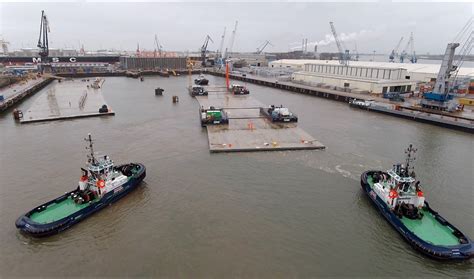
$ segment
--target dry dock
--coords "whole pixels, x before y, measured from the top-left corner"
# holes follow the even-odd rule
[[[269,120],[261,116],[259,109],[266,106],[255,99],[250,95],[234,95],[226,91],[225,87],[214,87],[210,86],[205,88],[209,91],[209,96],[197,96],[196,98],[202,108],[212,106],[222,108],[227,112],[229,119],[229,125],[211,125],[207,126],[208,139],[210,152],[242,152],[265,151],[298,150],[304,150],[323,149],[326,147],[294,123],[273,123]]]
[[[102,105],[106,104],[100,89],[94,89],[90,87],[91,82],[84,82],[80,80],[70,80],[57,83],[50,87],[37,98],[29,109],[23,112],[24,116],[20,123],[27,123],[60,120],[99,116],[114,115],[114,112],[109,108],[109,112],[103,113],[99,113],[99,109]]]

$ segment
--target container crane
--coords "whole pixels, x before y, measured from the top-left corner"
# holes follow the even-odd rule
[[[205,39],[204,43],[201,48],[201,55],[202,65],[205,67],[207,63],[206,64],[207,60],[206,57],[207,49],[209,41],[211,41],[213,44],[213,40],[212,39],[208,34]]]
[[[404,38],[403,36],[402,36],[397,44],[395,48],[394,48],[389,56],[389,62],[394,62],[395,58],[399,56],[398,51],[402,42]]]
[[[49,47],[48,34],[50,31],[49,23],[46,15],[43,9],[42,12],[40,26],[39,38],[38,41],[37,46],[39,49],[39,54],[41,58],[42,63],[47,63],[47,59],[49,55]]]
[[[268,41],[267,39],[264,43],[257,48],[256,54],[261,54],[263,51],[267,46],[268,45],[274,46]]]
[[[234,42],[237,29],[238,23],[238,21],[235,22],[234,31],[233,29],[232,33],[228,49],[226,49],[224,57],[227,58],[228,58],[230,52],[231,54]]]
[[[342,64],[347,66],[348,64],[348,60],[350,59],[349,50],[348,50],[344,48],[342,43],[339,39],[335,28],[333,22],[330,22],[330,24],[331,30],[335,40],[339,53],[339,62]]]

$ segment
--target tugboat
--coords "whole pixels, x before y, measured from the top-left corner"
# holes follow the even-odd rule
[[[231,90],[234,95],[248,95],[250,93],[248,89],[242,85],[234,84],[231,86]]]
[[[364,172],[361,176],[361,186],[379,211],[402,236],[405,240],[417,250],[430,257],[441,260],[464,260],[474,257],[474,248],[471,240],[458,229],[442,217],[439,213],[432,209],[425,199],[424,194],[420,186],[420,182],[416,180],[414,169],[410,164],[415,160],[414,154],[417,150],[410,144],[408,148],[405,152],[407,155],[405,164],[399,164],[393,165],[393,168],[385,172],[384,171],[372,170]]]
[[[47,236],[58,233],[85,219],[94,213],[115,202],[137,187],[146,175],[146,170],[144,165],[139,163],[132,163],[116,166],[114,166],[114,162],[107,156],[97,158],[94,154],[93,143],[90,133],[86,139],[90,153],[88,156],[87,169],[81,168],[82,172],[77,188],[53,200],[38,206],[18,218],[16,222],[16,226],[20,231],[32,236],[39,237]]]
[[[194,83],[197,85],[208,85],[209,81],[209,80],[204,77],[205,76],[201,74],[198,78],[194,80]]]
[[[191,96],[195,97],[196,96],[206,96],[208,95],[208,91],[205,90],[204,87],[200,86],[193,86],[189,88],[189,92]]]

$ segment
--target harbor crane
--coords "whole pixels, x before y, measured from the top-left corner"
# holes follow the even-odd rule
[[[464,61],[465,57],[471,53],[473,42],[472,17],[455,38],[453,43],[448,43],[443,60],[433,90],[430,92],[424,93],[421,103],[422,107],[427,108],[445,111],[452,111],[456,109],[457,105],[453,100],[453,95],[450,94],[453,81],[457,76],[459,70]],[[455,49],[462,45],[458,57],[455,56]]]
[[[219,48],[218,52],[216,56],[216,63],[217,65],[222,66],[224,63],[224,56],[223,49],[225,37],[226,31],[226,27],[224,27],[224,31],[221,37],[220,47]]]
[[[154,39],[155,43],[155,48],[156,46],[155,50],[154,55],[156,58],[156,53],[158,50],[159,57],[162,57],[163,51],[163,47],[160,43],[156,34],[155,35]]]
[[[357,43],[355,41],[354,43],[354,52],[355,54],[354,61],[358,61],[359,59],[359,55],[357,47]]]
[[[37,46],[39,49],[39,54],[41,58],[43,63],[46,62],[49,55],[49,47],[48,34],[50,31],[49,23],[46,15],[43,9],[42,11],[39,36]]]
[[[238,21],[235,22],[234,30],[232,32],[231,39],[230,37],[229,47],[227,48],[226,49],[224,57],[225,59],[228,58],[230,52],[231,54],[233,47],[236,33],[238,24]]]
[[[342,43],[339,39],[333,22],[330,22],[330,24],[331,30],[335,40],[339,53],[339,62],[342,64],[347,66],[350,59],[350,57],[349,50],[348,50],[344,47]]]
[[[3,39],[0,39],[0,44],[4,55],[7,55],[8,53],[8,45],[11,44],[7,41]]]
[[[273,46],[270,42],[271,41],[266,40],[264,43],[257,48],[256,54],[261,54],[263,51],[268,45]]]
[[[201,55],[202,65],[205,67],[207,63],[206,55],[207,51],[207,49],[209,41],[211,41],[213,44],[213,40],[212,39],[208,34],[205,39],[204,43],[201,48]]]
[[[396,46],[392,51],[390,55],[389,56],[389,62],[394,62],[395,58],[399,56],[399,55],[398,51],[404,38],[403,36],[402,36]]]
[[[407,51],[410,47],[410,51],[409,49],[411,55],[410,60],[412,63],[416,63],[417,61],[416,52],[415,54],[414,47],[414,43],[413,32],[411,32],[410,37],[405,47],[400,55],[400,61],[402,64],[409,54]]]

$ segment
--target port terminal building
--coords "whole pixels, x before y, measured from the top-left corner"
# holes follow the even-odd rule
[[[414,91],[418,83],[434,81],[441,65],[431,64],[416,64],[360,61],[349,61],[348,65],[342,65],[336,60],[307,60],[285,59],[269,62],[269,68],[282,68],[291,69],[294,71],[291,77],[292,82],[316,86],[322,86],[333,87],[339,90],[358,93],[363,93],[380,94],[388,92],[396,92],[405,93]],[[461,68],[458,74],[459,77],[472,78],[474,74],[474,68]]]

